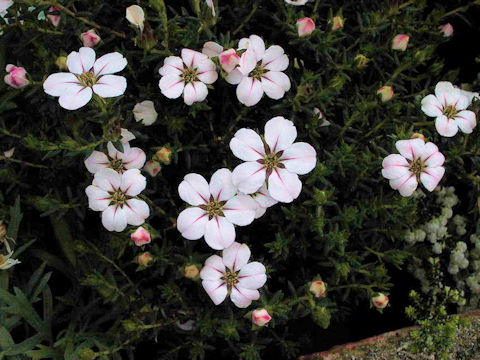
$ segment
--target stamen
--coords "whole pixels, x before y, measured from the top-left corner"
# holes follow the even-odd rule
[[[228,291],[230,292],[233,287],[239,282],[238,277],[238,273],[233,271],[229,269],[227,269],[223,277],[222,276],[222,280],[226,283]]]
[[[192,83],[198,81],[197,73],[197,69],[187,67],[183,72],[181,76],[183,79],[185,83]]]
[[[250,72],[249,77],[252,77],[257,80],[261,80],[264,74],[265,74],[270,71],[266,69],[261,65],[257,64],[257,66]]]
[[[76,75],[82,86],[87,87],[91,87],[97,83],[98,79],[96,75],[94,73],[90,72],[86,72],[79,75]]]
[[[120,159],[112,159],[111,158],[109,167],[120,173],[123,173],[124,168],[123,161]]]
[[[209,217],[209,219],[211,219],[215,217],[224,217],[223,208],[226,202],[227,201],[218,201],[211,198],[208,204],[207,204],[203,207],[202,208],[208,213]]]
[[[112,194],[111,192],[111,201],[115,204],[123,206],[125,204],[129,197],[120,189],[116,189]]]
[[[448,105],[448,106],[444,108],[443,113],[448,119],[454,119],[458,112],[455,106],[453,105]]]

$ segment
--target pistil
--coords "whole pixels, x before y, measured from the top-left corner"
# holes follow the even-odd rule
[[[252,77],[257,80],[261,80],[262,76],[268,72],[267,68],[266,70],[262,65],[258,65],[250,72],[249,76]]]
[[[233,271],[229,269],[227,269],[222,279],[226,283],[228,291],[230,292],[233,287],[239,282],[238,277],[238,273]]]
[[[97,83],[98,79],[96,75],[94,73],[90,72],[86,72],[79,75],[77,75],[77,77],[80,82],[82,86],[87,87],[91,87]]]
[[[444,108],[443,113],[447,118],[452,119],[456,116],[458,112],[455,106],[451,105],[448,105],[448,106]]]
[[[197,73],[197,69],[193,68],[187,68],[183,71],[182,78],[183,78],[185,83],[192,83],[198,81]]]

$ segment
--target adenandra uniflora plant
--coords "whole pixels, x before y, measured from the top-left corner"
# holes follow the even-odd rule
[[[4,81],[0,93],[0,297],[1,353],[7,358],[93,359],[152,358],[233,359],[290,358],[323,349],[315,340],[318,325],[326,345],[341,341],[328,329],[330,324],[353,329],[351,313],[382,323],[381,311],[394,313],[405,306],[396,294],[414,289],[428,296],[439,278],[430,276],[438,267],[445,275],[441,282],[458,292],[457,305],[463,309],[477,306],[479,295],[478,176],[480,160],[476,122],[478,99],[476,76],[446,67],[444,53],[436,50],[465,35],[456,14],[474,23],[472,4],[411,2],[308,1],[278,0],[269,2],[248,0],[172,2],[162,0],[105,2],[100,0],[67,2],[0,1],[0,49]],[[405,284],[405,272],[412,272],[418,281]],[[455,55],[464,56],[457,45]]]

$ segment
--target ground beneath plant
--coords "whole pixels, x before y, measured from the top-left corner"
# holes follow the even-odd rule
[[[299,360],[437,360],[434,356],[427,354],[412,353],[408,351],[410,340],[408,335],[414,328],[413,326],[366,339],[359,342],[342,345],[335,347],[331,350],[301,357]],[[475,310],[462,315],[471,319],[470,325],[461,328],[458,333],[455,347],[451,351],[451,360],[480,360],[480,310]]]

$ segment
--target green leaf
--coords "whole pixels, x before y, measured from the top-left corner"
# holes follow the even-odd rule
[[[60,217],[50,216],[50,221],[54,229],[56,239],[59,243],[65,255],[71,264],[75,267],[76,265],[76,259],[75,255],[73,239],[68,227],[68,224],[64,218]]]
[[[16,241],[20,224],[21,221],[23,216],[20,209],[20,197],[17,196],[14,206],[10,207],[10,220],[8,230],[6,236]]]

